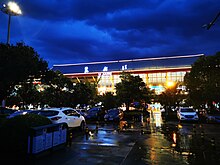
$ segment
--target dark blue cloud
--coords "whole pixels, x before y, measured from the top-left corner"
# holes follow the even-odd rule
[[[47,0],[43,1],[35,0],[28,1],[24,0],[16,0],[23,12],[22,16],[13,16],[11,23],[11,44],[22,41],[36,50],[41,57],[48,61],[50,67],[54,64],[113,60],[159,56],[166,56],[203,53],[208,55],[212,55],[219,51],[220,25],[220,17],[216,22],[208,31],[201,26],[210,22],[220,11],[220,5],[219,0],[195,0],[191,1],[187,0],[100,0],[67,0],[63,1],[53,0]],[[8,17],[4,13],[0,13],[0,42],[6,42]],[[6,4],[6,0],[1,2]]]

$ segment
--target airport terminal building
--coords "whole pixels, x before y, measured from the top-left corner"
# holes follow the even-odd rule
[[[196,54],[192,55],[173,56],[165,57],[146,58],[138,59],[133,59],[113,61],[93,62],[85,63],[69,64],[53,65],[52,71],[58,70],[73,81],[74,83],[87,81],[97,84],[98,89],[98,93],[101,95],[107,92],[115,92],[115,85],[122,80],[120,80],[120,76],[122,72],[128,72],[135,76],[139,75],[143,80],[150,88],[155,90],[158,94],[164,91],[167,82],[183,82],[186,72],[190,72],[192,64],[200,57],[204,56],[204,54]]]

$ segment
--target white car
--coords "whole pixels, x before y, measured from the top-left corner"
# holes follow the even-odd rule
[[[192,108],[186,107],[181,107],[177,112],[177,118],[181,121],[198,121],[199,119],[197,112]]]
[[[67,107],[63,107],[59,108],[47,108],[42,110],[37,114],[44,116],[48,118],[54,123],[63,123],[61,122],[67,123],[68,127],[73,128],[79,128],[83,131],[85,128],[86,122],[84,117],[78,112],[75,109]]]

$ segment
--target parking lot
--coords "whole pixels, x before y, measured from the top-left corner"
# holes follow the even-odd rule
[[[105,122],[97,122],[95,121],[86,123],[87,128],[85,132],[80,131],[76,129],[71,130],[71,139],[68,133],[68,139],[70,139],[67,144],[36,155],[22,164],[47,165],[45,164],[62,165],[78,164],[80,165],[95,164],[93,165],[102,164],[112,165],[147,164],[180,164],[213,163],[217,164],[220,162],[219,158],[220,154],[219,152],[220,140],[219,136],[220,128],[220,124],[193,122],[195,121],[185,122],[178,122],[178,120],[168,121],[162,121],[157,112],[155,112],[151,117],[150,124],[144,121]],[[122,123],[126,123],[125,127],[121,127]]]
[[[144,127],[139,124],[141,123],[136,123],[132,125],[126,129],[119,131],[117,129],[117,125],[109,123],[111,124],[100,124],[97,131],[97,124],[88,124],[89,131],[89,135],[88,137],[84,134],[77,132],[73,135],[72,141],[70,145],[64,148],[58,150],[46,155],[41,156],[37,158],[32,162],[36,165],[52,164],[57,165],[64,165],[77,164],[81,165],[88,164],[104,164],[115,165],[122,164],[120,165],[135,164],[167,164],[163,162],[166,162],[169,164],[192,164],[196,161],[210,161],[206,159],[208,159],[210,155],[205,150],[206,158],[194,157],[197,153],[192,153],[192,150],[187,150],[181,153],[173,147],[172,148],[173,140],[169,138],[167,134],[163,132],[162,128],[156,128],[152,125]],[[197,136],[200,137],[201,128],[199,124],[194,125],[193,123],[183,123],[182,128],[187,135],[192,135],[193,131],[193,127],[196,126],[197,130]],[[211,138],[211,136],[219,136],[218,134],[213,132],[216,129],[220,129],[218,125],[214,125],[208,124],[203,127],[206,134],[206,138]],[[173,131],[170,127],[174,127],[179,123],[175,122],[169,123],[170,133]],[[218,154],[217,149],[219,145],[219,139],[216,139],[216,154]],[[185,145],[191,145],[186,143],[191,140],[184,139]],[[219,161],[216,157],[215,160],[217,162]]]

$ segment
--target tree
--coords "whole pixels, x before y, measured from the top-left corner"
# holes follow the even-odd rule
[[[41,104],[43,105],[47,104],[50,106],[58,107],[67,106],[75,106],[74,101],[73,84],[71,80],[64,75],[59,71],[54,71],[50,70],[45,74],[45,76],[42,80],[43,85],[44,83],[44,91],[42,91],[42,95]]]
[[[189,92],[189,98],[194,105],[194,106],[198,106],[206,104],[206,103],[211,106],[213,105],[213,102],[219,103],[220,99],[220,52],[217,52],[216,55],[212,56],[204,56],[199,58],[192,66],[191,72],[186,74],[184,78],[184,82],[186,85]]]
[[[20,83],[29,81],[30,83],[35,78],[39,78],[47,72],[48,68],[48,63],[41,58],[40,58],[38,54],[33,48],[28,46],[23,43],[17,43],[16,45],[0,44],[0,73],[1,77],[0,84],[0,100],[2,100],[6,98],[11,92],[14,88],[14,86],[20,84]]]
[[[97,94],[96,91],[95,86],[87,82],[86,83],[80,82],[78,83],[73,87],[74,95],[74,99],[76,103],[81,105],[85,104],[87,105],[91,103],[94,99]]]
[[[139,102],[145,98],[148,93],[149,95],[149,90],[147,89],[145,84],[142,79],[138,76],[132,76],[131,74],[124,72],[123,72],[120,77],[121,78],[121,82],[117,83],[116,86],[116,92],[117,96],[122,103],[125,103],[126,107],[126,110],[130,110],[129,109],[131,103],[136,101]]]
[[[73,84],[71,80],[71,79],[68,78],[59,71],[48,70],[45,74],[45,75],[42,80],[42,83],[49,86],[53,86],[53,87],[61,90],[65,89],[66,90],[72,90],[73,88]]]
[[[165,91],[163,92],[157,97],[159,102],[160,102],[160,104],[164,106],[166,111],[166,113],[168,116],[170,112],[173,106],[174,107],[179,106],[179,103],[182,101],[183,97],[181,97],[181,89],[180,91],[177,87],[180,85],[177,83],[173,84],[172,86],[166,87]]]
[[[43,100],[41,102],[42,105],[48,105],[52,107],[73,107],[75,106],[74,101],[74,95],[70,91],[62,90],[58,88],[56,88],[52,86],[50,86],[43,91],[42,96]]]
[[[37,90],[36,85],[35,85],[32,83],[24,83],[18,88],[17,93],[16,91],[18,97],[20,97],[20,99],[23,105],[22,106],[21,104],[22,108],[26,108],[26,105],[31,104],[35,105],[36,107],[40,101],[41,95],[39,91]]]
[[[142,93],[143,93],[141,96],[141,102],[144,107],[146,107],[148,103],[150,103],[154,100],[156,95],[154,90],[152,90],[148,87],[145,86],[143,89]]]
[[[43,105],[47,104],[50,106],[60,107],[61,106],[67,106],[74,107],[78,104],[82,105],[86,104],[90,104],[94,99],[96,95],[96,90],[95,86],[94,86],[88,82],[82,83],[84,82],[79,82],[74,85],[73,82],[59,71],[53,71],[51,70],[46,73],[46,74],[43,80],[42,78],[42,83],[44,83],[45,89],[42,93],[43,93],[42,101],[41,101]]]
[[[101,98],[101,101],[103,105],[106,110],[119,107],[121,105],[118,101],[117,96],[114,96],[113,93],[109,92],[105,93]]]

